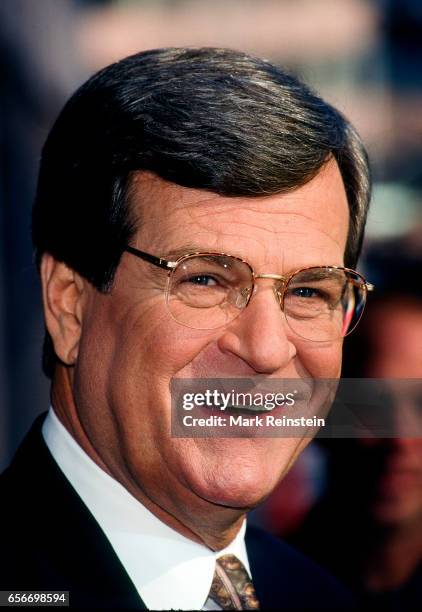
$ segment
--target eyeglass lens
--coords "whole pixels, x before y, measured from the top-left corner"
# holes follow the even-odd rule
[[[171,273],[167,290],[167,302],[173,318],[184,325],[197,329],[214,329],[225,325],[236,318],[249,301],[254,285],[253,273],[248,264],[239,259],[229,256],[208,254],[210,255],[190,256],[182,260]],[[285,288],[282,306],[288,325],[294,333],[305,339],[315,341],[328,341],[337,339],[351,332],[361,316],[366,296],[366,291],[363,279],[356,273],[327,267],[315,267],[300,271],[291,278]],[[275,283],[276,295],[281,296],[283,288],[282,282]]]

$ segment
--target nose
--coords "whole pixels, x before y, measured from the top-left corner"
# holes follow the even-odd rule
[[[296,347],[293,342],[274,286],[274,282],[261,281],[259,289],[252,297],[247,307],[242,312],[229,326],[225,328],[218,340],[220,350],[234,354],[244,361],[258,373],[271,374],[286,368],[296,354]]]

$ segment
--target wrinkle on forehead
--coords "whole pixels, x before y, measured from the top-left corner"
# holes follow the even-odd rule
[[[254,209],[245,211],[243,207],[229,211],[225,210],[213,212],[213,220],[221,223],[221,227],[220,231],[222,235],[235,237],[242,233],[242,230],[251,228],[257,232],[281,239],[284,237],[301,236],[309,236],[310,226],[313,232],[317,231],[326,236],[327,238],[340,246],[342,242],[343,237],[340,233],[333,236],[327,230],[327,219],[321,219],[321,215],[313,217],[300,212],[280,211],[272,212]],[[192,222],[202,229],[206,230],[209,224],[210,215],[205,214],[191,215]],[[232,234],[226,230],[226,226],[233,223],[233,213],[236,218],[236,232]],[[299,219],[302,223],[304,229],[297,229],[294,219]],[[263,218],[268,214],[268,220],[267,224],[263,223]],[[279,225],[277,222],[279,221],[278,216],[281,217]]]
[[[227,197],[202,190],[183,187],[164,180],[151,173],[143,172],[134,174],[131,191],[133,207],[139,210],[141,244],[138,248],[158,248],[162,252],[176,249],[191,241],[200,248],[195,250],[216,250],[247,258],[247,253],[238,251],[235,246],[241,238],[252,249],[263,252],[270,243],[274,247],[296,249],[299,242],[308,242],[310,251],[319,242],[328,241],[343,253],[348,231],[348,205],[343,183],[337,164],[333,159],[310,181],[298,189],[282,194],[257,197]],[[144,244],[146,238],[149,244]]]

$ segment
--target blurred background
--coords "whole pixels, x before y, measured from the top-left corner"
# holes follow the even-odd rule
[[[374,179],[374,196],[367,229],[365,250],[360,269],[377,287],[379,295],[367,311],[368,323],[346,342],[345,376],[422,377],[422,2],[418,0],[38,0],[0,0],[0,464],[4,468],[35,416],[49,407],[48,384],[40,370],[43,327],[38,279],[33,265],[30,236],[30,216],[41,148],[47,133],[65,100],[87,77],[106,64],[143,49],[166,46],[228,46],[266,57],[294,71],[348,116],[360,132],[371,155]],[[422,462],[420,440],[359,446],[357,441],[312,442],[285,481],[253,519],[293,541],[318,558],[336,572],[353,578],[356,587],[373,594],[396,593],[419,573],[422,548],[421,516]],[[401,544],[411,561],[403,568],[393,553],[392,561],[379,543],[354,558],[352,543],[366,538],[369,526],[377,525],[382,533],[397,524],[395,513],[413,526]],[[353,474],[370,463],[379,466],[363,488]],[[351,512],[364,518],[351,531]],[[414,490],[413,502],[400,497],[404,490]],[[327,508],[324,524],[318,522],[320,507]],[[382,577],[370,568],[388,566]],[[395,541],[386,544],[380,535],[383,545],[402,551]],[[328,535],[334,526],[326,520],[338,521],[335,536]],[[350,550],[349,561],[354,571],[345,563],[345,547]],[[315,528],[322,538],[310,538]],[[361,354],[372,356],[361,364]],[[397,605],[391,596],[385,605]],[[421,409],[422,399],[413,400]],[[410,587],[410,598],[417,597]]]

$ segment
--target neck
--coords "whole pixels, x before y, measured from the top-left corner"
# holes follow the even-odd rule
[[[170,493],[164,503],[158,504],[148,496],[131,475],[129,471],[120,468],[118,464],[112,464],[102,457],[93,444],[79,416],[73,393],[73,368],[57,364],[51,388],[51,401],[56,415],[65,428],[89,457],[104,471],[123,486],[143,505],[161,521],[184,536],[209,548],[216,551],[223,549],[233,541],[241,527],[245,517],[246,509],[232,508],[217,505],[199,498],[192,493],[190,504],[185,501],[178,503],[177,490],[174,496]]]

